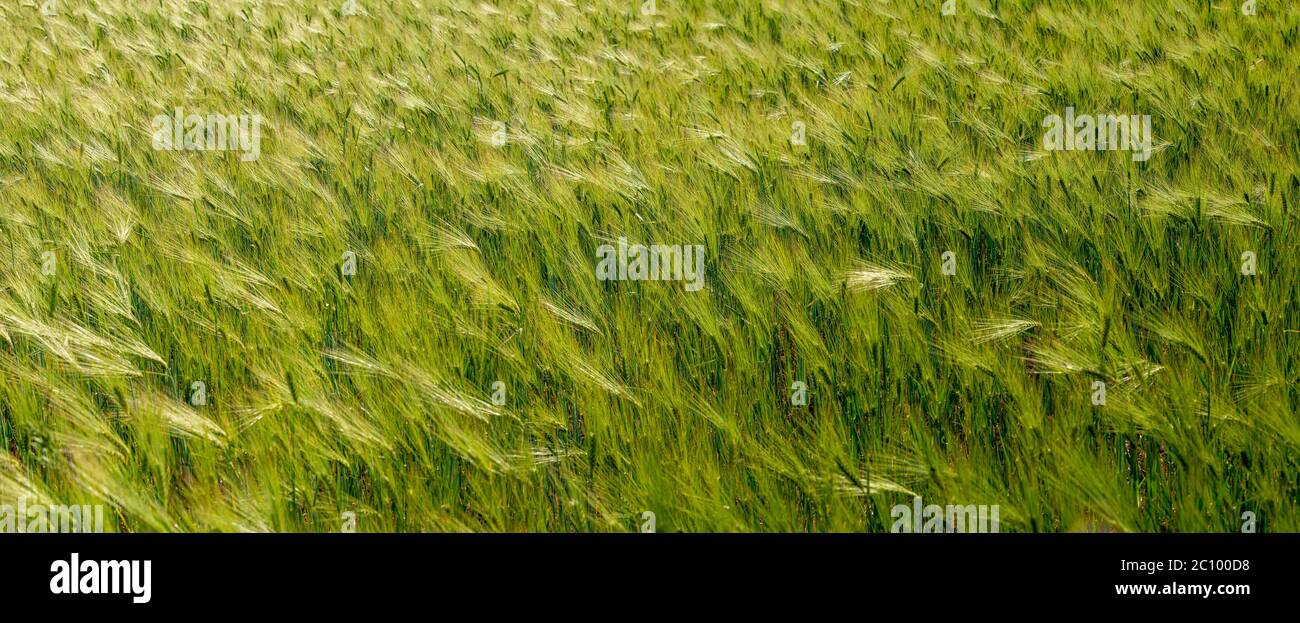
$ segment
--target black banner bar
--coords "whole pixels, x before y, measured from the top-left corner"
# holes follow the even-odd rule
[[[188,613],[199,603],[207,611],[241,611],[254,606],[307,611],[328,611],[371,604],[427,606],[430,599],[453,602],[486,593],[500,597],[489,602],[493,610],[516,609],[522,614],[559,600],[629,600],[643,609],[671,610],[699,602],[760,612],[768,608],[832,607],[836,600],[865,600],[874,607],[945,603],[995,607],[1057,602],[1077,608],[1130,612],[1134,609],[1236,609],[1289,604],[1295,593],[1294,557],[1300,536],[1289,534],[1112,534],[722,535],[672,534],[540,535],[345,534],[226,535],[14,534],[0,538],[4,553],[0,577],[11,599],[56,611],[65,608]]]

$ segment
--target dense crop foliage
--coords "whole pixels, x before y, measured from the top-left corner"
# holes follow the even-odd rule
[[[1230,2],[964,2],[946,16],[937,2],[785,0],[698,2],[360,0],[352,12],[319,1],[59,1],[54,16],[33,2],[0,5],[0,499],[107,505],[110,531],[338,531],[350,511],[360,531],[633,531],[651,510],[659,531],[889,531],[891,507],[921,495],[927,503],[1000,505],[1002,531],[1237,531],[1247,510],[1269,531],[1300,529],[1300,338],[1297,242],[1300,238],[1300,13],[1292,3],[1264,2],[1249,16]],[[1067,111],[1151,116],[1151,158],[1139,162],[1130,151],[1046,151],[1043,120]],[[679,280],[597,280],[598,247],[618,243],[703,246],[704,288],[692,292]],[[180,114],[261,115],[260,152],[155,149],[154,118]]]

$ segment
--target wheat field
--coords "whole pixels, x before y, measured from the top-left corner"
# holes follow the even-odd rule
[[[1300,187],[1300,10],[1291,2],[1117,2],[806,0],[453,0],[255,1],[18,0],[0,6],[0,502],[105,505],[107,532],[269,531],[726,532],[890,531],[895,504],[997,504],[1002,532],[1237,532],[1248,513],[1261,531],[1300,530],[1300,292],[1297,285]],[[1149,116],[1149,151],[1045,148],[1045,119],[1068,112]],[[600,278],[601,246],[697,249],[695,278]],[[258,120],[255,151],[231,135],[190,142],[188,114]]]

